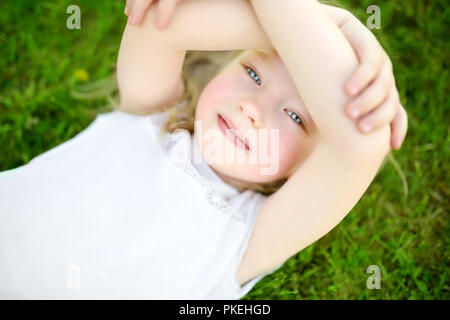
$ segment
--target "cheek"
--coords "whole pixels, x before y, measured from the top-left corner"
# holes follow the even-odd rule
[[[290,132],[279,130],[279,139],[273,141],[269,140],[270,141],[269,145],[271,157],[278,157],[278,163],[279,171],[277,175],[279,178],[285,176],[289,171],[293,167],[301,160],[305,142],[300,135],[295,135]],[[277,146],[273,145],[277,142]]]
[[[292,167],[296,165],[300,157],[301,150],[300,152],[301,147],[299,144],[285,143],[281,142],[283,143],[280,143],[280,159],[281,157],[280,165],[280,169],[283,173],[283,175],[287,173]]]
[[[234,77],[223,75],[210,81],[204,88],[200,96],[197,104],[196,115],[196,119],[202,119],[206,120],[210,116],[214,115],[221,110],[229,105],[228,101],[231,101],[233,96],[237,91],[238,87],[233,80]]]

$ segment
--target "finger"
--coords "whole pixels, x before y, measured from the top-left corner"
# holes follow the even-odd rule
[[[408,122],[407,121],[407,114],[405,110],[402,105],[400,105],[398,111],[393,120],[391,123],[391,147],[397,150],[400,149],[401,145],[402,145],[406,135],[407,131]]]
[[[171,16],[172,16],[176,6],[176,1],[174,0],[160,0],[157,11],[156,26],[159,29],[163,29],[167,27],[169,23]]]
[[[361,92],[365,88],[369,82],[373,80],[378,73],[379,67],[378,63],[370,62],[366,62],[368,63],[361,64],[357,69],[354,74],[348,82],[346,86],[346,89],[350,96],[354,96]]]
[[[153,1],[154,0],[142,0],[138,1],[134,0],[131,5],[130,8],[129,23],[132,25],[137,25],[141,24],[143,20],[147,10],[150,6]]]
[[[125,15],[127,15],[128,17],[129,14],[132,0],[126,0],[126,3],[124,11]]]
[[[365,133],[375,130],[383,126],[391,123],[395,116],[399,108],[399,102],[397,96],[397,91],[393,88],[392,88],[387,98],[375,109],[373,111],[359,119],[358,126],[360,130]]]
[[[380,104],[386,98],[389,93],[391,88],[394,83],[393,75],[390,71],[388,66],[384,65],[380,73],[373,83],[368,86],[360,95],[352,99],[345,109],[346,113],[353,119],[367,113]]]
[[[386,59],[389,59],[376,39],[369,30],[370,35],[368,38],[368,34],[363,34],[359,33],[351,34],[350,27],[347,32],[351,44],[359,57],[360,63],[355,72],[346,83],[346,88],[347,92],[350,96],[354,96],[361,92],[377,75],[380,71],[382,66]]]

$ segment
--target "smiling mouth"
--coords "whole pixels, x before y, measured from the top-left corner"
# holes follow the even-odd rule
[[[234,144],[235,145],[245,150],[250,150],[248,143],[237,134],[236,129],[232,128],[226,119],[224,118],[219,114],[218,115],[218,121],[219,127],[224,135],[231,139]],[[234,139],[230,137],[226,134],[226,129],[227,129],[232,132],[234,136],[237,139]]]

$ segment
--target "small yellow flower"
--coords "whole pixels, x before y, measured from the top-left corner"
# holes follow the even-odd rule
[[[73,74],[75,78],[76,79],[83,82],[87,82],[89,79],[89,73],[83,68],[81,69],[79,69],[75,70],[74,74]]]

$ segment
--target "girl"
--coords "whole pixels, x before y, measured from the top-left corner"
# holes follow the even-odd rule
[[[389,150],[390,124],[393,128],[397,148],[406,131],[406,116],[399,104],[390,63],[370,35],[344,10],[320,5],[317,1],[227,0],[179,0],[173,17],[174,0],[160,1],[159,20],[155,29],[156,11],[152,9],[153,1],[134,1],[126,11],[134,17],[150,9],[141,25],[126,25],[118,57],[119,109],[112,112],[100,114],[90,126],[70,140],[35,158],[27,165],[0,173],[0,298],[76,299],[240,299],[263,277],[277,270],[289,258],[327,233],[339,223],[358,201],[370,184]],[[243,50],[239,55],[219,69],[197,97],[183,67],[186,50]],[[350,104],[348,110],[358,107],[360,118],[346,118],[344,107],[348,101],[342,87],[357,66],[357,58],[344,33],[363,62],[369,56],[385,62],[367,64],[374,72],[358,71],[356,77],[362,88],[371,82]],[[355,125],[357,121],[372,124],[373,131],[363,134]],[[265,150],[273,170],[268,171],[261,150]],[[365,55],[369,48],[377,48],[374,55]],[[256,154],[256,162],[235,160],[252,158]]]

